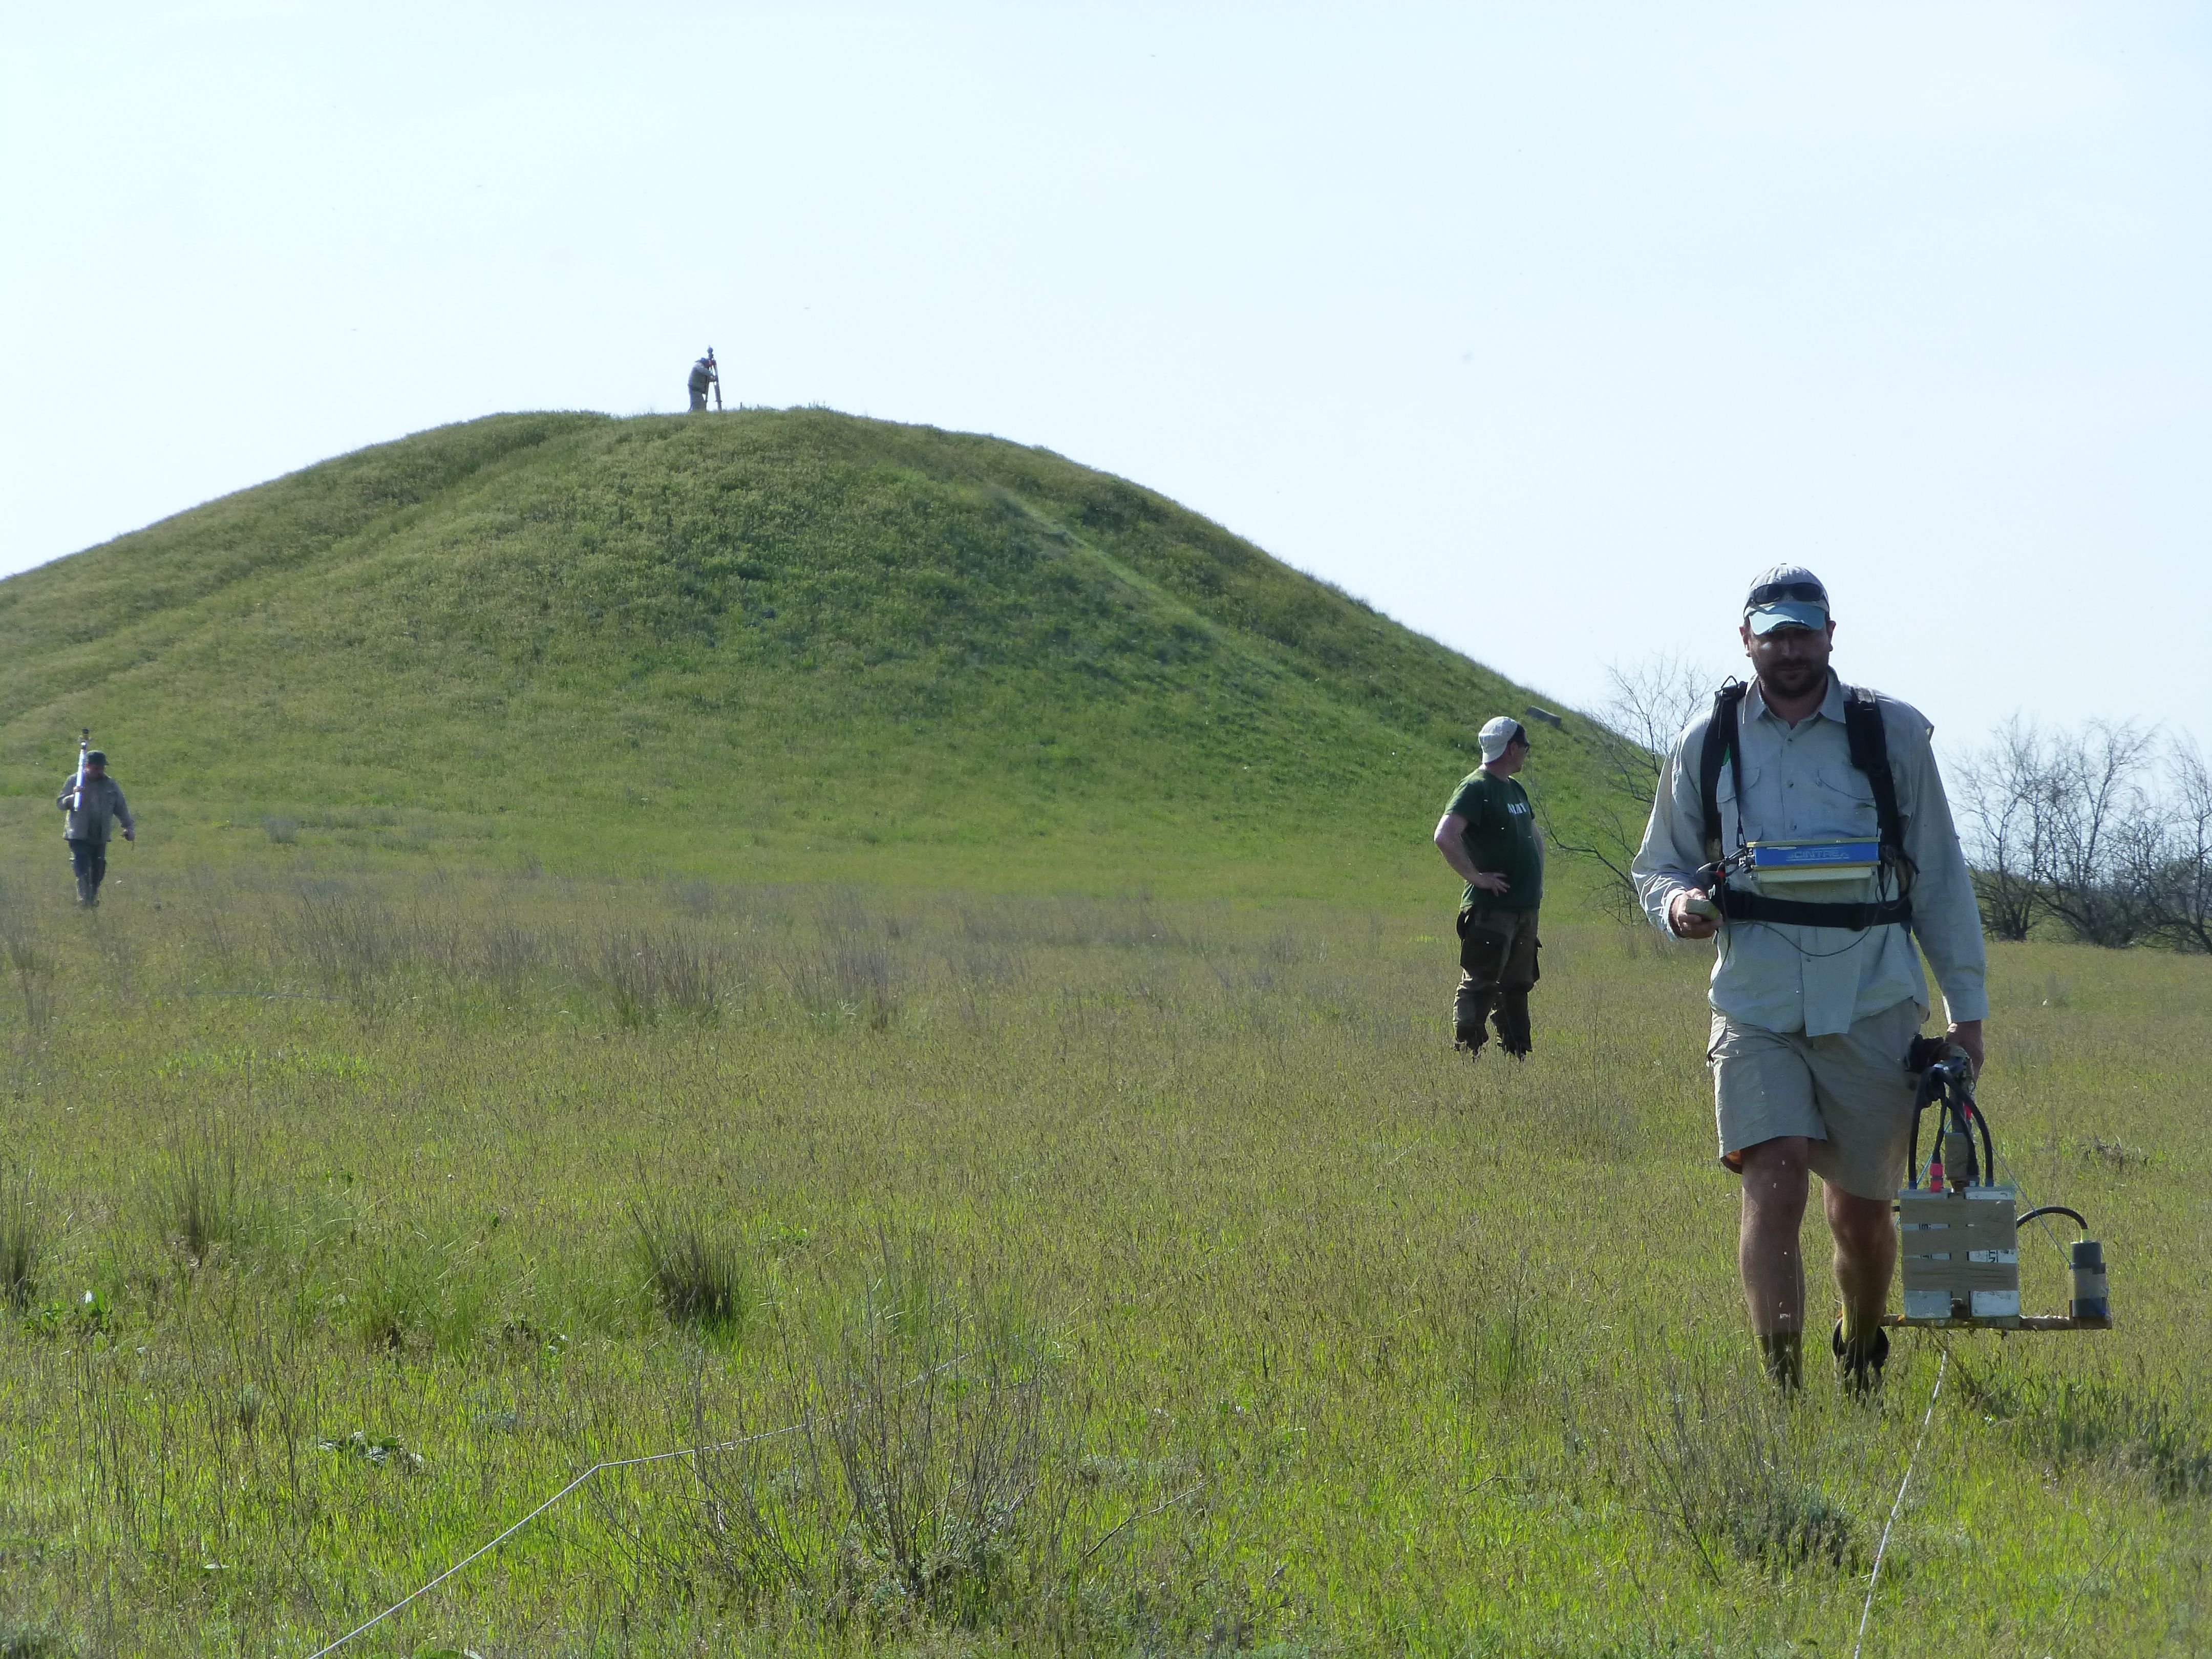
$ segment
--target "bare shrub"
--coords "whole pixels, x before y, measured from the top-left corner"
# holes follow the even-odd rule
[[[2039,801],[2045,765],[2043,738],[2035,728],[2014,720],[1998,730],[1989,744],[1968,755],[1954,771],[1954,788],[1958,799],[1957,817],[1966,845],[1984,931],[1998,939],[2018,941],[2028,938],[2041,909],[2039,884],[2046,857],[2043,842],[2047,823]]]
[[[1688,724],[1711,701],[1715,683],[1705,671],[1675,655],[1661,655],[1629,666],[1607,665],[1608,695],[1587,736],[1595,752],[1596,788],[1585,805],[1587,836],[1573,841],[1561,835],[1547,812],[1544,824],[1551,843],[1562,852],[1590,859],[1607,874],[1604,894],[1610,907],[1625,918],[1642,915],[1631,872],[1672,747]]]
[[[672,1322],[697,1327],[726,1337],[741,1332],[750,1309],[750,1290],[745,1261],[734,1239],[710,1226],[697,1212],[679,1213],[644,1203],[633,1203],[629,1210],[635,1251],[652,1298]]]
[[[2175,740],[2160,758],[2150,733],[2126,722],[2093,721],[2079,730],[2046,730],[2014,720],[1960,767],[1961,815],[1985,929],[2000,939],[2025,939],[2040,917],[2055,921],[2081,942],[2113,947],[2155,939],[2184,949],[2212,949],[2212,778],[2194,744]]]
[[[1697,1552],[1712,1578],[1720,1578],[1717,1558],[1722,1551],[1777,1576],[1812,1565],[1856,1571],[1867,1559],[1858,1520],[1825,1489],[1783,1401],[1769,1384],[1735,1373],[1698,1372],[1671,1378],[1662,1402],[1642,1425],[1645,1479],[1653,1490],[1656,1508]]]
[[[2124,852],[2130,884],[2142,908],[2149,932],[2163,941],[2185,951],[2212,952],[2212,770],[2194,742],[2176,739],[2166,757],[2161,808],[2154,823],[2130,836]]]
[[[720,1016],[720,955],[711,945],[686,931],[673,927],[659,931],[617,930],[600,934],[587,974],[610,1000],[618,1023],[631,1026],[651,1025],[669,1012],[710,1021]]]
[[[477,938],[472,969],[495,991],[502,1004],[511,1004],[520,999],[529,974],[543,963],[549,954],[544,942],[537,933],[505,916],[488,925]]]
[[[871,1030],[886,1031],[902,1013],[904,1000],[900,976],[884,945],[868,938],[848,936],[835,939],[823,950],[785,959],[781,967],[794,997],[807,1012],[821,1018],[849,1018],[866,1024]]]
[[[369,996],[380,981],[391,973],[402,953],[399,933],[386,908],[370,899],[344,892],[301,891],[295,899],[291,919],[291,942],[297,951],[307,960],[325,988],[343,991],[358,1001]]]
[[[2038,788],[2044,859],[2040,883],[2042,905],[2082,942],[2109,946],[2125,945],[2142,935],[2145,920],[2127,878],[2126,854],[2148,805],[2142,781],[2150,749],[2150,735],[2125,722],[2092,721],[2081,732],[2055,737]]]
[[[770,1441],[700,1457],[708,1556],[720,1573],[748,1596],[793,1595],[825,1616],[896,1627],[932,1620],[973,1625],[998,1615],[1042,1579],[1060,1530],[1037,1502],[1046,1452],[1047,1376],[1031,1345],[1004,1320],[993,1320],[937,1277],[925,1255],[902,1262],[887,1257],[885,1271],[848,1324],[837,1358],[817,1373],[820,1408],[807,1419],[794,1456]]]
[[[296,842],[300,828],[299,823],[295,819],[276,817],[265,817],[263,820],[263,828],[269,841],[273,843],[288,845]]]

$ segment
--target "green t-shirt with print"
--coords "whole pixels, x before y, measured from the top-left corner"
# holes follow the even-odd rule
[[[1503,896],[1467,885],[1462,905],[1498,909],[1536,909],[1541,899],[1542,866],[1533,812],[1526,793],[1517,781],[1477,770],[1460,784],[1445,810],[1467,820],[1462,840],[1476,870],[1504,876],[1510,889]]]

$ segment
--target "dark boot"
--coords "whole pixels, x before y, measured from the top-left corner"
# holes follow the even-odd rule
[[[1846,1340],[1844,1322],[1838,1318],[1832,1332],[1831,1348],[1837,1364],[1838,1378],[1846,1394],[1861,1399],[1878,1391],[1890,1346],[1887,1329],[1878,1325]]]
[[[1794,1395],[1802,1390],[1802,1332],[1784,1331],[1759,1334],[1759,1339],[1765,1368],[1771,1380],[1786,1395]]]
[[[1532,1049],[1532,1033],[1527,991],[1509,989],[1501,994],[1494,1018],[1500,1044],[1505,1053],[1517,1059],[1527,1059]]]
[[[1466,1054],[1470,1060],[1478,1059],[1486,1040],[1486,1031],[1480,1025],[1472,1028],[1460,1027],[1455,1029],[1454,1051]]]

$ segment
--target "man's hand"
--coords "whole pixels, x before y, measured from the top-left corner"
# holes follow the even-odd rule
[[[127,842],[135,840],[135,830],[127,827],[123,832],[124,839]]]
[[[1984,1067],[1985,1055],[1982,1019],[1950,1023],[1947,1028],[1945,1041],[1958,1046],[1967,1054],[1978,1079]]]
[[[1500,896],[1505,895],[1510,890],[1510,883],[1501,873],[1476,871],[1468,877],[1469,884],[1482,890]]]
[[[1689,907],[1693,900],[1711,901],[1702,890],[1690,889],[1676,892],[1670,900],[1668,910],[1669,929],[1676,937],[1690,939],[1711,939],[1717,930],[1718,923],[1715,919],[1692,910]]]

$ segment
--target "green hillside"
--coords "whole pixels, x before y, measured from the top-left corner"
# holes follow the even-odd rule
[[[1449,886],[1425,838],[1448,787],[1474,763],[1474,727],[1534,696],[1141,487],[1018,444],[809,410],[620,420],[589,414],[501,415],[366,450],[216,501],[0,585],[0,836],[16,849],[56,832],[50,797],[89,724],[152,831],[137,857],[198,847],[307,862],[407,855],[580,870],[683,869],[725,878],[914,879],[1032,888],[1147,885],[1163,891],[1411,896]],[[1586,759],[1571,728],[1541,733],[1531,783],[1570,822]]]

